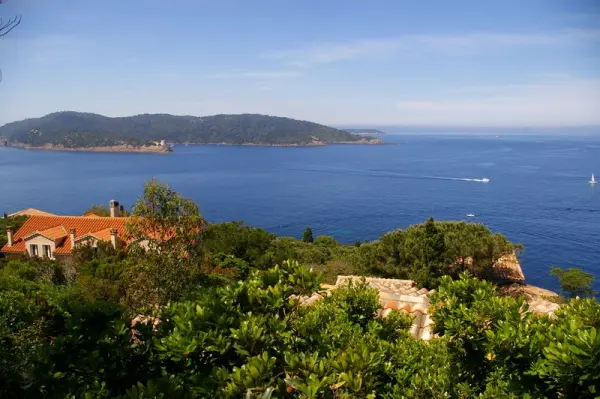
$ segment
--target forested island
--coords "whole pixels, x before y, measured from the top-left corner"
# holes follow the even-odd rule
[[[196,204],[156,181],[150,181],[130,213],[128,245],[76,246],[71,263],[25,257],[0,260],[0,397],[91,398],[413,398],[595,398],[600,390],[600,306],[589,289],[592,277],[576,269],[552,269],[560,281],[564,296],[552,296],[555,312],[533,313],[525,296],[502,290],[490,272],[498,259],[521,248],[481,224],[433,221],[390,232],[376,241],[342,245],[332,237],[316,236],[307,227],[301,239],[281,237],[240,223],[209,223],[202,218]],[[330,286],[339,274],[412,280],[374,279],[393,285],[413,281],[409,298],[420,298],[430,308],[416,305],[411,312],[382,302],[381,294],[364,278]],[[411,329],[429,319],[433,334],[427,341],[415,337]],[[27,220],[27,216],[1,218],[0,226],[18,230]],[[96,205],[83,213],[106,217],[108,211]],[[137,244],[142,238],[150,244],[143,248]]]
[[[0,136],[6,136],[11,145],[27,148],[43,149],[109,151],[146,151],[157,152],[168,151],[169,147],[164,143],[288,146],[311,146],[341,143],[360,144],[381,144],[381,140],[375,138],[361,136],[316,123],[287,118],[255,114],[219,115],[202,117],[161,114],[147,114],[125,117],[108,117],[96,114],[65,111],[50,114],[40,118],[33,118],[6,124],[0,128]]]

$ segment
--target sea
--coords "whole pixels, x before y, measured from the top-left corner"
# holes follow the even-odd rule
[[[312,147],[269,147],[212,145],[192,146],[176,145],[172,154],[142,154],[30,151],[0,147],[0,212],[12,212],[31,207],[59,214],[80,214],[93,204],[106,204],[114,198],[129,208],[141,194],[144,183],[154,177],[199,204],[202,213],[210,222],[241,221],[280,235],[299,237],[308,225],[316,235],[329,235],[344,243],[376,239],[387,232],[422,222],[431,216],[438,220],[459,220],[481,223],[526,247],[520,256],[527,283],[555,290],[559,288],[556,279],[549,275],[551,265],[580,268],[595,275],[595,290],[600,293],[600,186],[588,184],[593,172],[600,177],[600,136],[487,135],[443,136],[402,134],[382,136],[387,145],[336,145]]]

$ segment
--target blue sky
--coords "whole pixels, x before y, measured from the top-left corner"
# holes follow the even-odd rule
[[[260,113],[311,120],[325,124],[386,125],[541,126],[568,126],[600,124],[600,4],[594,0],[468,0],[438,1],[416,0],[366,1],[310,0],[119,0],[12,0],[0,6],[0,17],[22,14],[22,25],[0,40],[0,66],[4,74],[0,90],[0,124],[63,110],[94,112],[112,116],[152,113],[203,115],[222,113]]]

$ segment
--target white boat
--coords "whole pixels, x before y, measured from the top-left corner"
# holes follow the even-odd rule
[[[591,184],[596,184],[597,182],[593,173],[591,179],[589,182]]]
[[[471,213],[470,213],[465,216],[469,217],[475,217],[475,215]]]
[[[484,183],[486,183],[490,182],[490,179],[488,178],[482,178],[480,181]]]

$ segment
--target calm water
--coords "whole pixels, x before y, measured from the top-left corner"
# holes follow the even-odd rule
[[[241,220],[279,234],[299,237],[305,227],[310,225],[315,233],[331,235],[343,242],[375,239],[387,231],[421,222],[431,215],[437,219],[479,221],[527,247],[521,258],[528,283],[554,289],[558,288],[553,278],[548,276],[549,264],[582,268],[596,275],[596,290],[600,291],[600,189],[587,183],[592,172],[600,176],[600,137],[446,137],[388,136],[386,140],[398,145],[372,146],[341,145],[322,147],[294,148],[217,146],[178,146],[175,153],[166,155],[81,153],[28,151],[0,148],[0,211],[10,212],[29,207],[65,214],[81,214],[89,205],[117,199],[129,207],[140,194],[144,181],[153,177],[168,183],[178,191],[198,202],[205,217],[212,221]],[[484,177],[492,179],[489,184],[467,180]],[[467,213],[475,214],[475,218],[466,218]]]

